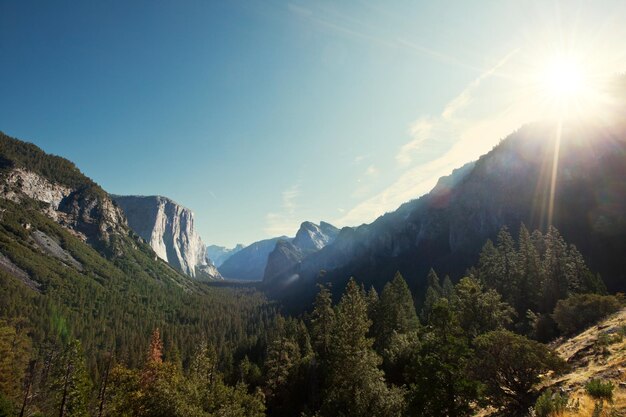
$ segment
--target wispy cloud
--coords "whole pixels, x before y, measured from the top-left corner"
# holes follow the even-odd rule
[[[472,96],[476,90],[484,80],[494,75],[496,71],[506,64],[520,49],[515,49],[502,58],[498,63],[483,73],[469,84],[458,96],[447,104],[441,115],[444,120],[451,120],[459,111],[467,106],[472,101]]]
[[[433,117],[423,116],[416,120],[410,127],[409,132],[412,139],[400,148],[396,156],[396,161],[402,166],[407,167],[412,161],[413,155],[420,150],[427,141],[432,138],[435,131],[440,134],[446,134],[450,135],[455,133],[455,125],[458,121],[455,116],[470,104],[476,91],[484,80],[494,75],[518,50],[514,50],[501,59],[498,63],[482,73],[475,79],[459,94],[447,103],[440,115]]]
[[[371,163],[365,170],[357,180],[357,185],[351,195],[354,198],[362,198],[370,194],[372,186],[380,176],[380,172],[379,168],[375,165]]]
[[[299,221],[296,217],[296,211],[298,207],[297,200],[300,195],[301,191],[299,184],[295,184],[281,192],[282,202],[280,212],[271,212],[266,214],[266,222],[265,233],[271,236],[288,235],[293,234],[298,227]]]
[[[412,123],[409,129],[411,139],[400,148],[395,158],[397,164],[402,170],[398,177],[383,191],[363,201],[334,221],[339,225],[356,225],[374,220],[378,216],[395,209],[402,203],[416,198],[432,189],[440,177],[448,174],[454,169],[476,158],[490,150],[495,143],[521,122],[519,109],[512,107],[503,108],[500,112],[483,118],[467,120],[460,115],[469,106],[482,82],[495,74],[498,69],[505,65],[517,51],[512,51],[490,68],[483,72],[446,105],[440,114],[434,117],[422,116]],[[436,142],[444,145],[444,150],[436,157],[425,162],[414,162],[415,157],[421,150],[431,146]]]
[[[355,165],[358,164],[363,163],[361,162],[365,161],[370,158],[370,155],[357,155],[356,157],[355,155],[353,162]]]
[[[434,122],[427,117],[422,117],[412,124],[409,131],[413,140],[411,140],[401,147],[400,151],[396,154],[396,161],[402,166],[406,166],[410,164],[412,160],[412,154],[419,149],[424,142],[430,137]]]

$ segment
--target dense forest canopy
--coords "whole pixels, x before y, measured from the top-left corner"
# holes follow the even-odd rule
[[[429,286],[419,306],[399,272],[379,293],[350,280],[340,300],[335,304],[328,288],[322,285],[312,307],[302,316],[284,316],[255,290],[198,286],[193,291],[138,276],[131,281],[106,262],[97,275],[108,277],[105,281],[68,276],[56,278],[54,261],[44,267],[49,281],[34,291],[8,274],[2,273],[3,303],[0,342],[3,407],[16,415],[25,410],[25,415],[182,416],[294,416],[466,416],[487,404],[505,415],[523,415],[534,403],[539,375],[564,370],[564,363],[542,343],[564,333],[574,332],[621,307],[621,300],[607,295],[601,279],[589,270],[576,248],[566,244],[556,229],[530,232],[522,225],[517,241],[503,228],[496,242],[486,242],[478,264],[455,284],[446,276],[442,281],[432,269],[427,278]],[[20,265],[36,273],[43,259]],[[89,265],[88,255],[74,248],[76,258]],[[16,240],[5,239],[3,245],[15,244]],[[517,382],[510,386],[509,371]],[[18,218],[13,227],[20,231]]]

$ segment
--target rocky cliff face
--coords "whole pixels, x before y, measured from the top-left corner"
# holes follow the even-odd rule
[[[339,229],[326,222],[322,222],[318,225],[308,221],[302,223],[294,239],[292,240],[279,240],[274,249],[269,255],[263,278],[264,283],[270,285],[276,285],[276,280],[282,277],[289,279],[288,273],[306,257],[320,250],[334,241],[339,233]]]
[[[317,251],[329,244],[333,242],[339,233],[339,229],[328,223],[322,221],[319,225],[318,225],[308,221],[302,223],[293,241],[294,245],[304,251]]]
[[[207,246],[206,257],[208,261],[214,264],[218,268],[229,258],[246,247],[240,243],[233,248],[228,248],[221,246],[215,245],[211,245]]]
[[[128,230],[125,217],[120,209],[116,206],[105,192],[94,187],[85,187],[73,188],[53,182],[34,172],[23,168],[15,168],[8,171],[5,175],[0,193],[0,197],[20,203],[26,198],[38,201],[42,212],[72,232],[84,241],[96,246],[109,246],[112,234],[117,233],[127,234]]]
[[[206,248],[194,226],[194,216],[192,211],[165,197],[157,196],[113,196],[114,200],[122,209],[127,217],[129,226],[150,245],[159,257],[189,276],[198,279],[220,279],[221,276],[216,267],[206,260]]]

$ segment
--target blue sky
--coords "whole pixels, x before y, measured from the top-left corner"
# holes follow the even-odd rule
[[[543,116],[551,108],[537,77],[553,57],[564,54],[574,58],[590,75],[625,71],[626,1],[384,1],[317,2],[161,1],[0,1],[0,130],[69,159],[112,194],[163,194],[192,209],[204,242],[231,245],[294,232],[302,220],[324,220],[342,226],[364,223],[429,190],[440,176],[488,151],[496,142],[522,124]]]

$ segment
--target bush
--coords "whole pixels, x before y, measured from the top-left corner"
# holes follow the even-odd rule
[[[545,390],[537,400],[534,407],[535,415],[538,417],[548,417],[558,415],[564,412],[568,401],[568,397],[559,393],[555,393],[551,390]]]
[[[597,379],[593,379],[585,385],[585,389],[588,395],[598,401],[612,401],[613,397],[613,391],[614,387],[613,383],[609,381],[605,382],[601,380]]]
[[[599,320],[620,309],[621,305],[618,298],[614,296],[604,296],[596,294],[579,294],[570,297],[564,300],[560,300],[557,304],[552,315],[561,333],[568,335],[578,332],[598,322]]]
[[[0,417],[6,417],[13,416],[15,412],[14,407],[11,401],[7,398],[0,391]]]
[[[486,395],[491,406],[500,410],[507,410],[510,416],[522,410],[527,410],[533,404],[534,398],[533,388],[540,380],[540,376],[552,370],[559,371],[565,367],[564,361],[546,346],[540,343],[505,330],[497,330],[478,336],[474,341],[476,352],[476,361],[473,367],[474,376],[484,384]]]

